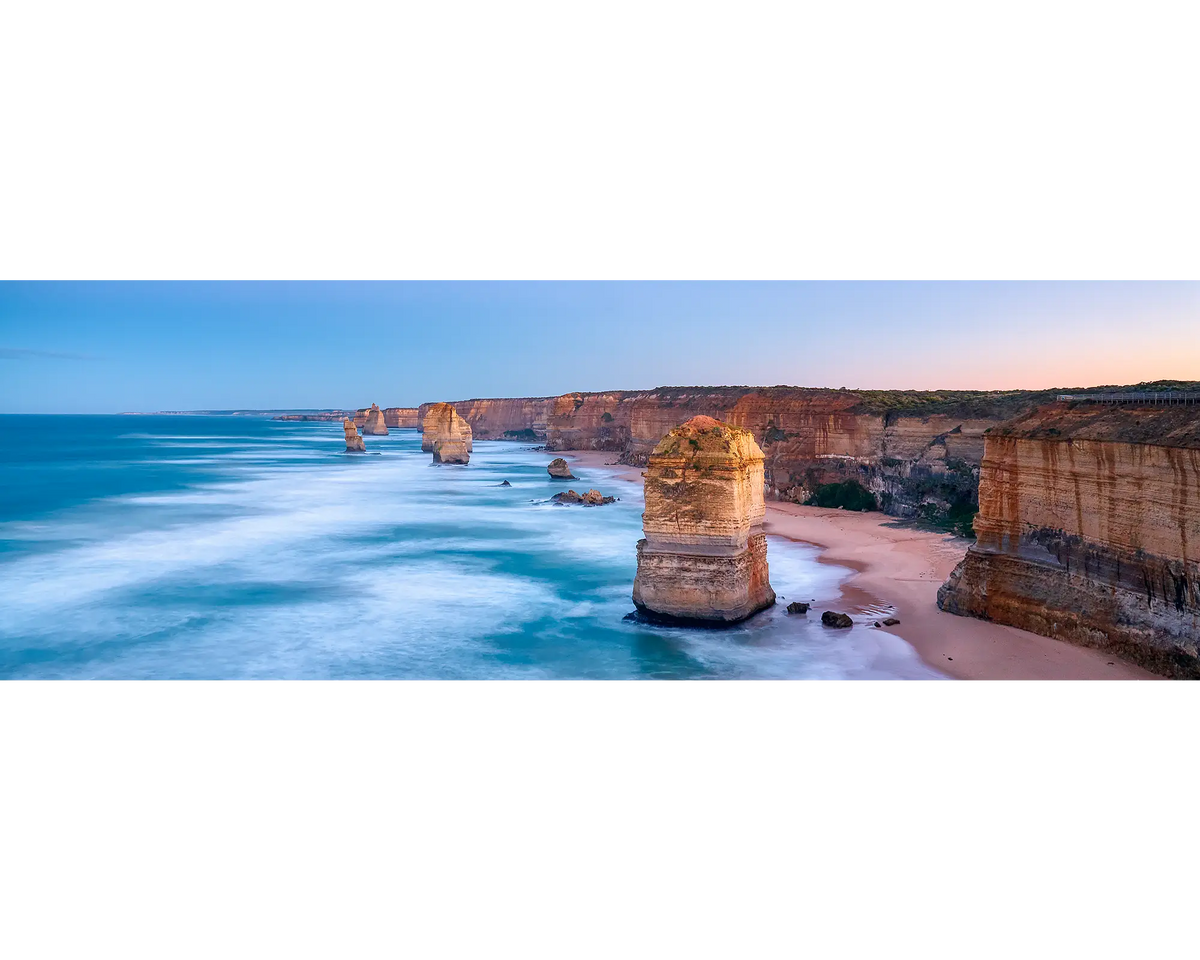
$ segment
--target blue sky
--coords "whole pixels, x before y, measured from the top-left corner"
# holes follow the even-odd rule
[[[701,384],[785,384],[834,387],[991,389],[1075,386],[1164,378],[1200,379],[1200,283],[594,283],[0,283],[0,413],[99,413],[137,410],[385,406],[474,397],[551,395],[568,391]]]

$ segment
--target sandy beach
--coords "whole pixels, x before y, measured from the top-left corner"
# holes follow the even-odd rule
[[[964,554],[969,541],[951,535],[912,529],[879,512],[859,513],[768,501],[765,532],[822,547],[821,562],[840,565],[855,572],[842,586],[842,608],[850,614],[880,604],[894,607],[899,625],[887,629],[910,643],[927,663],[949,676],[961,679],[1162,679],[1116,657],[1013,628],[945,613],[936,607],[936,592]],[[614,453],[584,451],[563,454],[583,467],[605,467],[626,482],[641,483],[641,470],[616,463]]]

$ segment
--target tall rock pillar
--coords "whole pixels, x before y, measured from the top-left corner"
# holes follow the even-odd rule
[[[363,435],[376,435],[380,436],[388,434],[388,429],[386,425],[384,415],[377,404],[372,404],[370,408],[366,411],[365,421],[362,428]]]
[[[349,419],[344,419],[343,423],[345,438],[347,452],[365,452],[365,445],[363,439],[359,434],[356,426],[353,420]]]
[[[472,431],[470,426],[449,403],[437,403],[430,407],[423,422],[422,451],[433,453],[433,463],[450,463],[467,464],[472,450]]]
[[[744,619],[776,602],[768,577],[767,546],[761,529],[765,513],[763,454],[750,432],[702,415],[671,430],[658,444],[650,456],[646,473],[643,524],[645,536],[637,545],[638,565],[633,592],[634,603],[643,615],[668,622],[733,623]]]

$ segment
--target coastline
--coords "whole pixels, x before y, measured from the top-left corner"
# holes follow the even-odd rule
[[[1157,680],[1163,678],[1112,656],[1014,628],[946,613],[936,607],[936,592],[965,553],[969,541],[952,535],[915,529],[879,512],[861,513],[768,501],[764,532],[821,547],[819,562],[838,565],[854,571],[842,585],[842,604],[852,613],[872,601],[894,607],[899,625],[885,629],[908,642],[928,665],[956,679],[1049,679]],[[615,463],[616,453],[600,451],[565,451],[560,455],[585,467],[607,469],[623,482],[641,482],[641,469]]]

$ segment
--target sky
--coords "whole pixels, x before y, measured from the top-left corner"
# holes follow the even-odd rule
[[[546,396],[576,390],[641,389],[664,385],[769,385],[917,389],[1000,389],[1070,387],[1164,379],[1200,379],[1200,283],[734,282],[693,283],[589,282],[38,283],[4,282],[0,284],[0,413],[107,413],[162,410],[342,408],[496,396]]]

